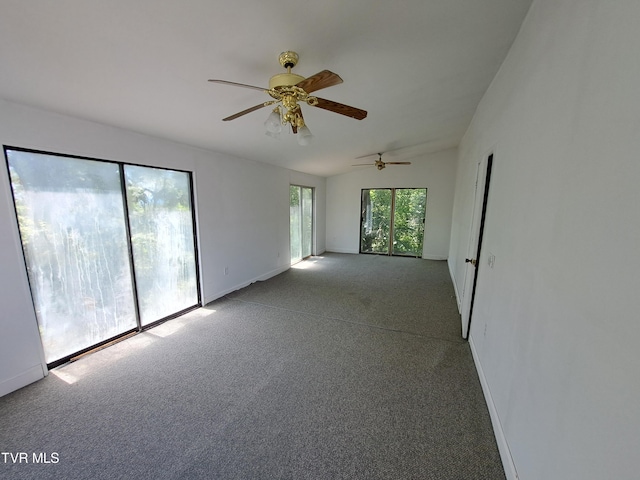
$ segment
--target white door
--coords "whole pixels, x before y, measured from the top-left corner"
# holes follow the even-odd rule
[[[468,339],[473,313],[473,307],[479,271],[485,220],[487,211],[487,206],[491,175],[493,163],[493,154],[491,154],[478,164],[474,208],[468,253],[465,262],[466,267],[463,293],[462,316],[462,337]]]

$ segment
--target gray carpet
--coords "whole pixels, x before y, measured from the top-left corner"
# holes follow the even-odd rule
[[[47,378],[0,399],[0,452],[27,452],[29,463],[14,464],[0,456],[0,478],[24,479],[505,479],[487,411],[468,345],[460,337],[460,324],[446,262],[359,255],[324,254],[265,282],[259,282],[193,312],[53,371]],[[58,463],[33,464],[33,453],[57,453]]]

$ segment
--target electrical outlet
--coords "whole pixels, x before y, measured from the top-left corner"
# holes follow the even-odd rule
[[[224,275],[228,275],[229,270],[228,267],[225,266],[224,269]]]
[[[490,268],[493,268],[495,264],[495,255],[494,255],[490,253],[488,256],[488,264]]]

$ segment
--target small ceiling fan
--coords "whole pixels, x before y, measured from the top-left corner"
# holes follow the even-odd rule
[[[382,159],[382,153],[377,153],[378,157],[378,159],[374,162],[376,163],[356,164],[351,166],[368,166],[375,165],[378,170],[382,170],[383,169],[388,165],[409,165],[412,163],[410,162],[383,162]],[[369,156],[371,155],[366,155]],[[364,157],[359,157],[362,158]]]
[[[299,143],[305,145],[309,142],[311,134],[305,123],[300,105],[301,103],[320,108],[360,120],[364,119],[367,115],[366,111],[329,100],[310,95],[312,92],[342,83],[340,76],[328,70],[324,70],[308,78],[292,73],[291,69],[298,63],[299,57],[297,53],[291,51],[287,51],[280,54],[279,61],[282,66],[287,69],[287,72],[272,76],[269,82],[269,88],[265,88],[217,79],[209,79],[210,82],[258,90],[271,96],[273,100],[267,101],[254,106],[223,119],[223,121],[230,121],[267,106],[276,105],[266,122],[267,135],[274,137],[279,136],[283,125],[290,124],[294,134],[300,133]]]

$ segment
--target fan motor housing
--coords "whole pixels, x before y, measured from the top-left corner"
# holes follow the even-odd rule
[[[279,86],[293,86],[306,79],[299,75],[291,73],[280,73],[282,74],[277,74],[271,77],[269,81],[269,90]]]

